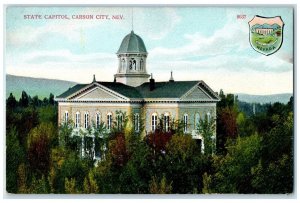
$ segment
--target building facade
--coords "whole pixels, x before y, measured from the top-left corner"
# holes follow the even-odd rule
[[[159,118],[163,117],[165,130],[169,130],[171,121],[176,121],[180,120],[184,123],[183,131],[188,134],[192,134],[193,138],[202,140],[202,149],[204,149],[204,144],[202,135],[197,132],[197,123],[206,116],[210,119],[216,118],[216,104],[219,100],[218,96],[203,80],[195,81],[175,81],[172,74],[169,80],[164,82],[156,82],[153,77],[148,74],[146,62],[148,53],[142,38],[137,35],[132,30],[123,40],[117,53],[118,63],[117,73],[114,76],[114,82],[106,82],[96,81],[95,74],[92,82],[88,84],[78,84],[63,93],[55,98],[58,103],[58,115],[59,123],[63,123],[72,120],[74,124],[75,129],[86,129],[94,123],[97,127],[101,122],[105,124],[107,131],[111,129],[113,124],[113,120],[117,120],[117,112],[121,111],[126,113],[132,121],[133,126],[135,131],[144,134],[152,132],[157,128]],[[142,130],[141,126],[144,126],[143,133]]]

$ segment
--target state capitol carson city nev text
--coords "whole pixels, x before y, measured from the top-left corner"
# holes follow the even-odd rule
[[[68,19],[66,20],[75,19],[110,19],[110,16],[108,15],[100,15],[102,14],[96,15],[40,15],[34,14],[36,15],[24,15],[24,19],[43,19]],[[112,19],[121,19],[124,17],[121,15],[112,15]]]

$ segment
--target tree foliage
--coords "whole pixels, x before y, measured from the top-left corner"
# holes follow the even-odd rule
[[[131,121],[132,113],[127,114],[120,112],[114,114],[122,117],[114,118],[112,127],[109,131],[103,122],[97,127],[94,122],[88,129],[74,131],[74,123],[70,119],[68,123],[60,124],[57,130],[57,106],[52,95],[41,100],[36,96],[31,97],[24,91],[18,103],[11,93],[6,102],[7,111],[6,116],[6,188],[9,193],[33,193],[37,194],[54,193],[66,193],[75,194],[79,193],[134,194],[207,193],[293,193],[294,175],[294,153],[293,149],[294,141],[293,98],[286,104],[276,103],[272,104],[258,105],[256,113],[250,113],[252,104],[246,104],[242,107],[236,96],[220,92],[221,101],[217,105],[216,118],[202,119],[198,127],[198,133],[202,135],[204,139],[205,150],[203,154],[198,142],[189,135],[183,133],[182,121],[170,120],[170,129],[165,128],[165,119],[160,118],[156,130],[150,133],[145,133],[141,114],[141,132],[136,132]],[[214,137],[215,127],[216,131],[217,153],[214,153]],[[94,145],[97,152],[97,160],[94,160]],[[80,145],[83,140],[84,148]]]

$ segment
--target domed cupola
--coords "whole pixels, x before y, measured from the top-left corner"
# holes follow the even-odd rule
[[[124,37],[121,44],[119,49],[116,54],[117,54],[119,62],[117,74],[115,74],[116,81],[132,86],[138,86],[148,81],[150,75],[147,73],[146,66],[147,51],[144,43],[141,37],[137,35],[132,31]]]
[[[135,34],[134,31],[130,31],[132,32],[124,37],[126,38],[123,39],[119,49],[117,53],[117,54],[128,53],[143,53],[147,54],[147,51],[144,43],[141,37]]]

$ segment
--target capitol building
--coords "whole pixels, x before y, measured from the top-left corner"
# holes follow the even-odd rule
[[[145,44],[140,36],[131,31],[122,41],[117,53],[118,66],[112,82],[104,82],[94,76],[90,84],[78,84],[70,88],[54,99],[58,102],[58,120],[60,124],[72,120],[75,130],[89,128],[93,123],[97,126],[104,123],[108,131],[114,127],[114,121],[125,119],[118,116],[117,112],[124,112],[132,122],[134,131],[143,135],[155,131],[159,123],[159,119],[162,117],[164,128],[167,132],[170,128],[170,122],[179,120],[183,122],[183,133],[190,134],[196,139],[200,140],[202,151],[204,148],[204,144],[202,135],[198,133],[196,129],[200,119],[206,117],[209,119],[216,118],[216,104],[220,99],[216,93],[202,80],[192,81],[176,81],[171,72],[169,80],[157,82],[147,69],[147,59],[148,53]]]

